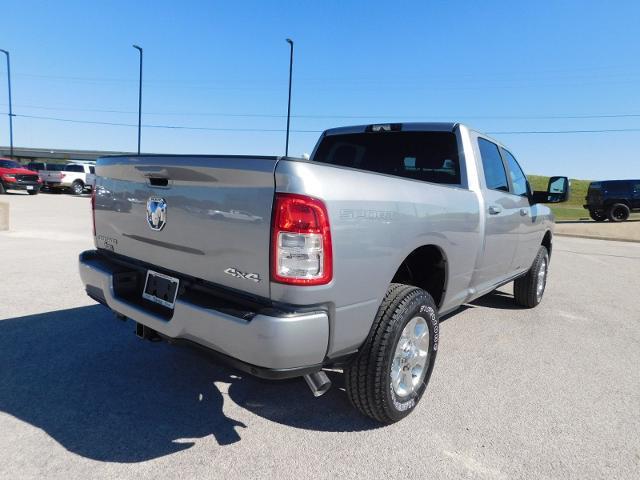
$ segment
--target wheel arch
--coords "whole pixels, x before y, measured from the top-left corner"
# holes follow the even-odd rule
[[[552,245],[553,235],[551,231],[552,230],[546,230],[545,234],[541,243],[541,245],[545,246],[547,249],[549,256],[550,257],[551,257],[552,249]]]
[[[449,273],[448,260],[445,252],[440,246],[433,244],[425,244],[414,249],[401,261],[389,283],[401,283],[415,286],[421,288],[429,293],[438,307],[442,306],[444,300],[447,287]]]

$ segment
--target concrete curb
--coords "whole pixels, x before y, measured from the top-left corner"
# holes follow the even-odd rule
[[[0,202],[0,231],[8,231],[10,226],[10,204],[6,202]]]
[[[561,236],[579,238],[600,240],[613,241],[625,242],[632,243],[640,243],[640,240],[629,239],[625,238],[620,238],[605,236],[586,235],[565,233],[557,233],[557,232],[553,234],[556,236]]]

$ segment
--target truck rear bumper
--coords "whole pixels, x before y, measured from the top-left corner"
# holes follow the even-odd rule
[[[114,288],[114,273],[117,267],[105,261],[94,250],[81,253],[79,263],[80,275],[89,296],[109,307],[114,311],[158,332],[165,337],[193,342],[223,355],[236,367],[265,378],[284,378],[298,376],[320,368],[325,358],[329,337],[329,322],[327,313],[322,310],[298,314],[283,312],[264,314],[258,312],[248,320],[182,300],[178,296],[172,317],[167,319],[141,306],[117,297]]]

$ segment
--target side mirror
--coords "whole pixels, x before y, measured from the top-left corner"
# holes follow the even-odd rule
[[[532,197],[533,203],[558,203],[565,202],[569,199],[570,191],[570,183],[567,177],[554,176],[549,179],[547,191],[534,191]]]

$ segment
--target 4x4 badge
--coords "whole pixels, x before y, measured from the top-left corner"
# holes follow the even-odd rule
[[[261,281],[259,274],[255,273],[248,273],[242,272],[234,268],[227,268],[223,272],[234,277],[242,279],[250,280],[257,283]]]

